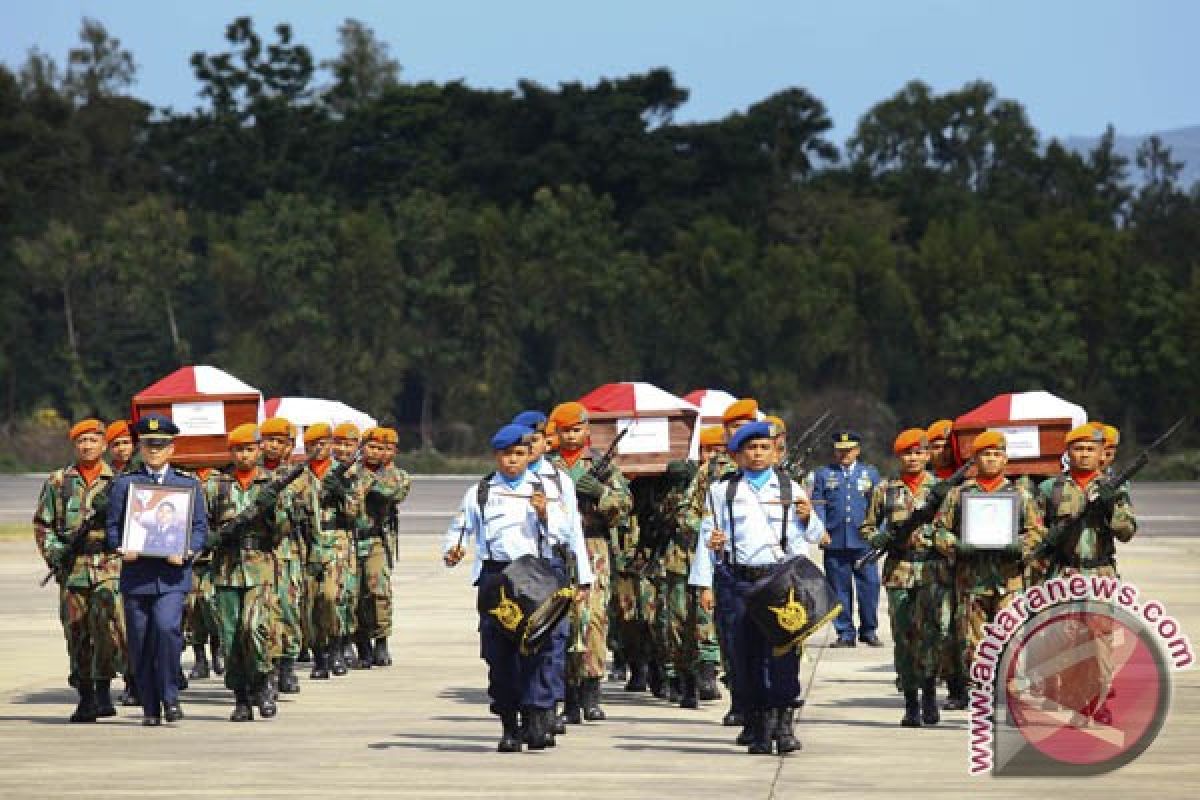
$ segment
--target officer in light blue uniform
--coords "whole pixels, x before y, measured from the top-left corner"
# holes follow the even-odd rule
[[[545,430],[548,420],[547,414],[538,410],[525,410],[512,419],[513,424],[525,426],[532,431],[530,472],[542,481],[548,501],[561,503],[572,516],[572,536],[583,536],[574,482],[568,474],[544,457],[546,450]],[[570,628],[569,614],[559,624],[552,637],[554,661],[554,684],[557,704],[565,701],[567,651]],[[553,728],[555,734],[565,734],[567,722],[564,714],[555,713]]]
[[[798,748],[792,729],[794,699],[799,695],[798,656],[794,648],[778,658],[746,609],[746,596],[756,581],[766,576],[776,564],[793,556],[806,555],[809,544],[818,543],[824,531],[820,517],[814,512],[802,488],[773,466],[775,429],[766,422],[754,422],[738,428],[727,445],[741,468],[732,478],[715,483],[708,491],[707,507],[689,577],[689,584],[701,588],[701,605],[711,609],[713,604],[712,586],[716,583],[716,612],[726,630],[731,631],[732,653],[728,654],[736,702],[746,711],[747,729],[739,739],[752,754],[770,754],[776,742],[781,754]],[[785,493],[794,505],[786,505]]]
[[[824,565],[827,578],[842,606],[842,611],[833,622],[838,638],[832,647],[854,647],[856,643],[853,613],[856,593],[859,607],[858,639],[872,647],[883,646],[877,635],[880,580],[878,565],[873,563],[856,570],[853,564],[870,550],[870,545],[860,537],[859,530],[865,518],[874,487],[881,481],[877,468],[858,462],[862,438],[854,431],[844,430],[834,434],[835,461],[816,469],[809,477],[810,493],[829,537],[825,549]]]
[[[455,566],[465,554],[465,542],[474,542],[476,557],[473,575],[475,585],[482,587],[487,576],[502,573],[512,561],[529,554],[549,560],[556,570],[563,570],[562,556],[569,554],[575,561],[580,591],[584,593],[594,579],[581,531],[561,499],[552,501],[544,481],[529,471],[532,431],[525,426],[509,424],[501,428],[490,441],[499,469],[466,491],[457,517],[447,531],[442,551],[446,565]],[[503,732],[497,748],[500,752],[520,752],[522,744],[518,722],[518,711],[525,716],[526,739],[533,750],[553,744],[552,726],[555,703],[561,690],[561,669],[556,680],[553,635],[533,654],[522,655],[519,646],[506,637],[493,615],[481,613],[479,627],[482,656],[487,663],[491,710],[502,718]],[[482,485],[486,485],[486,499],[481,510],[479,500]],[[543,495],[541,510],[533,495]]]
[[[159,726],[163,718],[172,723],[184,718],[179,703],[180,659],[183,645],[182,620],[185,599],[192,586],[191,557],[203,549],[207,535],[207,515],[202,488],[196,479],[170,466],[169,461],[174,452],[173,438],[180,431],[168,418],[150,413],[138,421],[135,431],[143,463],[135,470],[121,475],[112,483],[106,529],[106,547],[113,552],[121,548],[127,505],[131,485],[151,484],[192,490],[188,554],[183,558],[159,558],[144,556],[136,552],[125,552],[120,578],[120,592],[126,620],[129,663],[136,678],[144,713],[142,725]]]

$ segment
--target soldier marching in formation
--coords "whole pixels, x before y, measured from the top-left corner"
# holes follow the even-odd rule
[[[726,408],[721,425],[698,430],[699,461],[672,461],[660,477],[628,479],[591,445],[589,412],[577,401],[520,413],[491,439],[497,468],[468,490],[442,551],[451,567],[475,547],[482,656],[487,663],[491,711],[501,718],[500,752],[553,747],[568,725],[605,720],[600,696],[612,639],[629,668],[628,692],[646,691],[688,710],[721,698],[717,674],[731,695],[724,724],[742,728],[735,741],[754,755],[799,750],[794,723],[804,700],[799,679],[800,646],[772,649],[748,610],[747,597],[774,568],[820,544],[830,589],[842,602],[833,646],[883,645],[876,632],[874,591],[885,587],[904,728],[938,724],[937,683],[947,684],[946,710],[965,709],[971,662],[988,622],[1031,583],[1062,575],[1116,576],[1116,542],[1128,542],[1138,530],[1127,483],[1115,486],[1111,470],[1120,436],[1114,427],[1091,422],[1068,433],[1065,472],[1040,481],[1009,478],[1006,437],[996,430],[975,435],[971,464],[961,464],[951,444],[951,420],[901,431],[892,443],[899,470],[891,479],[859,461],[860,436],[846,429],[833,433],[834,462],[809,472],[788,448],[785,423],[745,397]],[[71,722],[89,722],[116,715],[110,681],[124,671],[129,700],[143,706],[146,725],[182,720],[179,619],[194,653],[191,679],[221,675],[234,697],[233,721],[275,716],[277,694],[301,690],[294,664],[311,652],[311,680],[390,665],[394,611],[391,576],[397,554],[397,507],[410,493],[412,479],[396,465],[395,430],[316,423],[303,430],[301,460],[295,425],[280,417],[237,427],[226,437],[233,463],[225,470],[191,474],[170,466],[174,424],[150,414],[137,424],[83,420],[69,430],[76,460],[46,479],[34,518],[35,543],[57,582],[71,683],[80,695]],[[153,559],[123,548],[128,490],[145,482],[187,489],[197,497],[186,558]],[[1112,669],[1104,630],[1085,631],[1097,655],[1082,688],[1035,680],[1034,693],[1075,707],[1074,723],[1111,723]],[[1001,549],[982,549],[964,532],[964,506],[978,497],[1015,497],[1016,537]],[[519,596],[516,567],[543,570],[544,596]]]

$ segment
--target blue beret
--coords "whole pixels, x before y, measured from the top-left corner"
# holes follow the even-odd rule
[[[494,451],[500,451],[519,444],[526,444],[530,441],[533,432],[528,427],[511,423],[500,428],[491,439],[491,446]]]
[[[859,433],[849,430],[839,430],[833,434],[832,441],[835,447],[848,448],[860,446],[861,442],[861,437]]]
[[[512,424],[524,426],[534,431],[540,432],[544,431],[548,420],[547,416],[543,412],[536,410],[526,410],[516,415],[512,420]]]
[[[135,425],[134,432],[139,439],[167,439],[179,434],[179,428],[168,418],[155,412],[141,417]]]
[[[776,434],[772,425],[766,422],[753,422],[742,426],[733,434],[728,443],[727,449],[731,452],[738,452],[748,441],[756,439],[772,439]]]

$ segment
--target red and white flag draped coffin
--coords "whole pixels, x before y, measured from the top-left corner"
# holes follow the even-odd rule
[[[263,397],[260,391],[223,371],[211,366],[183,367],[133,395],[131,413],[134,421],[150,413],[158,413],[171,419],[180,429],[180,435],[176,438],[173,464],[184,467],[215,467],[228,464],[231,460],[226,438],[229,431],[240,424],[260,422],[263,418]]]
[[[699,408],[685,400],[650,384],[641,382],[621,382],[602,385],[578,400],[589,412],[592,446],[602,452],[606,451],[620,430],[631,428],[617,446],[613,461],[627,478],[662,475],[669,461],[696,457]]]
[[[699,409],[700,425],[722,425],[724,411],[738,399],[728,392],[720,389],[701,389],[694,390],[683,396],[683,399]]]
[[[972,456],[974,438],[986,430],[998,430],[1005,433],[1009,458],[1006,475],[1052,475],[1061,472],[1066,434],[1073,428],[1086,423],[1088,414],[1084,408],[1044,391],[1033,391],[1000,395],[955,419],[952,437],[955,450],[961,460]]]
[[[293,453],[300,454],[304,453],[303,440],[303,430],[314,424],[325,423],[335,427],[343,423],[352,423],[362,431],[377,426],[377,421],[373,417],[340,401],[306,397],[275,397],[265,401],[265,418],[283,417],[295,426],[297,432]]]

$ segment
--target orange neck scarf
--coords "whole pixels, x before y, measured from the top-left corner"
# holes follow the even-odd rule
[[[1003,474],[990,478],[977,477],[976,481],[981,488],[986,492],[995,492],[1005,481],[1005,476]]]
[[[235,476],[242,489],[246,490],[256,475],[256,468],[251,468],[246,470],[238,469],[235,472]]]
[[[323,478],[328,470],[332,462],[332,460],[328,458],[320,460],[314,460],[309,462],[309,467],[318,478]]]
[[[97,460],[89,464],[77,463],[76,468],[80,475],[84,480],[86,485],[90,487],[96,480],[99,476],[103,468],[101,460]]]
[[[585,451],[583,447],[572,450],[569,450],[561,446],[558,452],[568,467],[574,467]]]
[[[915,498],[918,494],[921,486],[924,480],[924,472],[920,472],[913,474],[902,474],[901,479]]]
[[[1082,489],[1086,490],[1088,486],[1097,476],[1098,472],[1094,470],[1083,471],[1083,470],[1072,469],[1070,473],[1072,480]]]

